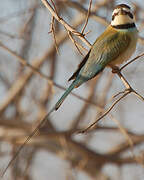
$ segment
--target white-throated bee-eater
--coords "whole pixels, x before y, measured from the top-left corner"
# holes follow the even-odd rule
[[[51,113],[59,108],[65,99],[74,88],[78,87],[87,81],[93,78],[102,71],[106,66],[113,67],[121,64],[129,59],[135,50],[138,36],[138,31],[135,24],[135,19],[130,7],[129,6],[124,4],[119,4],[121,5],[116,6],[112,14],[112,19],[111,23],[103,33],[97,38],[92,47],[88,53],[78,67],[78,68],[70,78],[69,80],[74,80],[71,84],[49,113],[48,113],[38,126],[27,139],[17,152],[8,165],[4,172],[5,173],[7,169],[11,164],[21,150],[24,146],[30,139],[39,129],[43,123],[47,120],[48,117]]]
[[[57,110],[61,105],[70,92],[75,88],[78,87],[85,82],[93,78],[98,74],[107,66],[113,67],[117,65],[121,64],[129,59],[135,50],[138,36],[138,31],[136,27],[135,22],[134,16],[129,6],[124,4],[121,4],[116,6],[112,14],[112,19],[111,23],[103,33],[97,38],[92,47],[81,63],[76,71],[71,77],[69,80],[73,80],[72,84],[69,87],[55,105],[52,111]]]

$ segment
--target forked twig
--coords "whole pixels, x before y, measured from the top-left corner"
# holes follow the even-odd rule
[[[59,21],[67,30],[71,32],[77,36],[78,36],[78,38],[84,42],[88,47],[91,47],[91,45],[88,41],[88,40],[85,39],[83,35],[79,32],[78,32],[73,28],[63,19],[58,15],[57,14],[53,8],[51,6],[47,0],[41,0],[42,2],[45,6],[50,12],[55,19],[57,19],[57,21]]]
[[[84,56],[84,55],[80,50],[78,46],[78,43],[76,42],[72,36],[70,31],[68,31],[68,33],[69,37],[75,46],[79,53],[83,56]]]
[[[109,113],[118,102],[129,94],[130,92],[129,91],[127,92],[121,96],[118,100],[116,100],[108,110],[101,116],[93,123],[83,130],[78,131],[77,133],[85,133],[86,132],[93,127],[103,118]]]
[[[128,94],[133,93],[142,100],[144,101],[144,97],[142,96],[132,88],[128,81],[126,80],[122,74],[120,69],[117,67],[112,67],[112,72],[117,74],[123,83],[125,87],[126,87],[125,92],[119,99],[114,102],[108,110],[93,123],[83,130],[77,132],[80,133],[84,133],[88,131],[88,130],[92,128],[103,118],[108,114],[119,101],[128,95]],[[138,59],[136,58],[135,57],[133,61],[130,62],[134,62],[134,60]]]
[[[59,54],[58,46],[57,43],[55,33],[54,20],[55,20],[53,16],[52,15],[51,25],[50,32],[48,32],[53,34],[53,35],[55,47],[58,54]]]

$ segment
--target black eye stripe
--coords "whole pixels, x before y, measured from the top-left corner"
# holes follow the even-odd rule
[[[120,13],[114,13],[112,17],[112,20],[114,20],[114,18]]]
[[[133,19],[133,14],[130,12],[125,13],[129,15],[128,16],[132,19]]]
[[[133,15],[130,11],[128,12],[123,10],[122,13],[122,14],[127,15],[132,19],[133,19]]]

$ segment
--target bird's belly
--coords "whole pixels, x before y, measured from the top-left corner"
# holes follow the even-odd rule
[[[110,65],[108,66],[114,66],[119,65],[127,61],[128,59],[129,61],[129,59],[132,55],[134,52],[136,48],[136,42],[132,42],[129,48],[123,53],[114,60],[108,64]]]

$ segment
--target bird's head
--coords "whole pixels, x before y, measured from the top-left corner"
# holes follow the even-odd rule
[[[135,19],[133,13],[131,9],[128,5],[124,4],[119,4],[121,5],[117,5],[114,10],[112,14],[112,18],[111,25],[114,26],[126,24],[131,24],[135,22]]]

